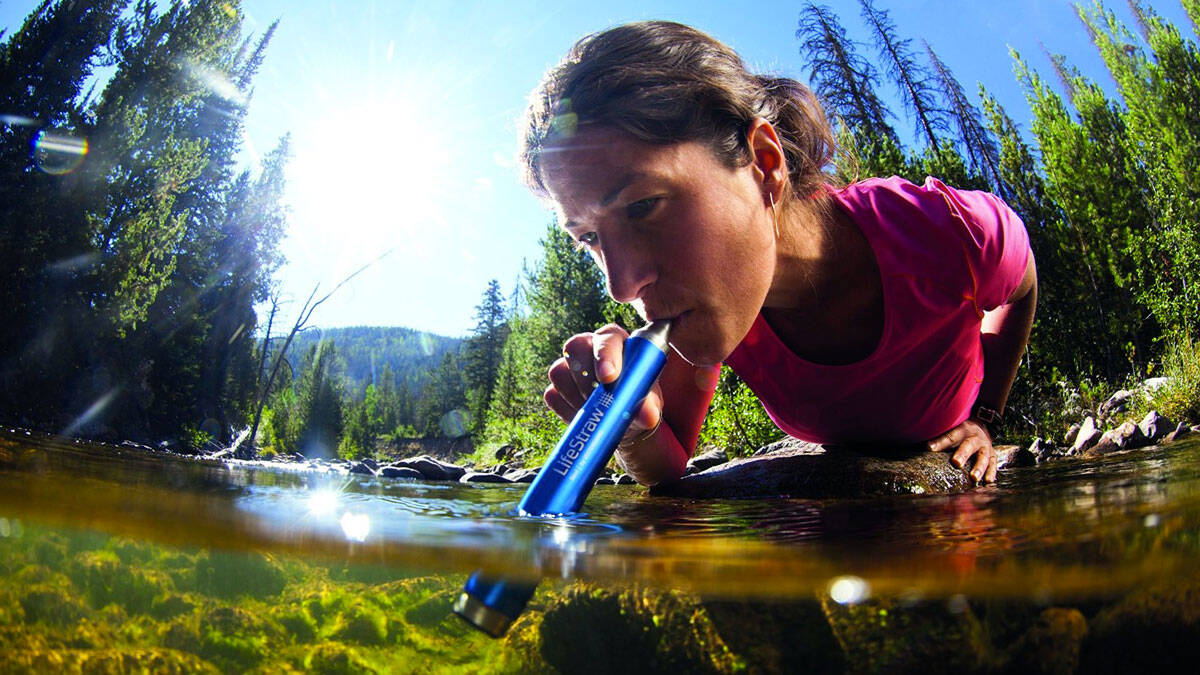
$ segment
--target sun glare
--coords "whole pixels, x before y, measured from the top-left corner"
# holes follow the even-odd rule
[[[420,109],[422,102],[413,99],[357,104],[347,102],[343,108],[313,117],[310,125],[296,135],[288,179],[288,199],[291,209],[291,235],[310,258],[333,275],[342,275],[368,262],[389,249],[400,249],[411,255],[427,253],[449,207],[448,150],[446,141],[439,132],[443,122],[436,114]]]

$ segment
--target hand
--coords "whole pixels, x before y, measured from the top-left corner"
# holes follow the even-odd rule
[[[958,468],[966,467],[970,458],[975,457],[969,474],[975,483],[986,483],[995,482],[998,468],[998,462],[990,433],[986,425],[973,419],[967,420],[943,434],[927,442],[930,451],[939,452],[957,448],[950,459],[951,464]]]
[[[598,383],[609,383],[617,380],[622,368],[624,343],[629,334],[620,326],[609,324],[592,333],[583,333],[572,336],[564,345],[564,356],[553,362],[548,371],[550,386],[544,391],[544,399],[549,408],[565,421],[570,422]],[[655,383],[632,421],[624,439],[632,439],[657,426],[662,418],[663,397],[659,384]]]

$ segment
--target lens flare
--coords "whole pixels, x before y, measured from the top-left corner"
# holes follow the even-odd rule
[[[860,602],[870,596],[869,584],[862,578],[855,576],[843,576],[834,579],[830,586],[829,592],[832,599],[839,604],[852,604]]]
[[[50,129],[39,131],[33,142],[33,158],[39,170],[51,175],[63,175],[72,172],[82,163],[88,152],[89,147],[87,139],[78,137],[64,131]]]
[[[340,524],[345,535],[348,540],[359,542],[364,542],[369,534],[371,527],[370,517],[364,513],[354,513],[347,511],[342,516],[340,520]]]
[[[468,412],[460,409],[456,409],[448,412],[441,417],[439,421],[439,425],[444,436],[455,438],[460,437],[468,433],[470,425],[470,417]]]

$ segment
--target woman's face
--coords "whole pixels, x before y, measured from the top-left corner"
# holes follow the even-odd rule
[[[589,251],[606,276],[609,294],[618,302],[629,303],[647,320],[674,319],[670,341],[682,357],[697,365],[714,365],[724,360],[748,331],[766,297],[775,267],[773,224],[754,165],[731,169],[721,163],[707,147],[695,141],[663,146],[644,143],[620,131],[600,127],[584,129],[543,155],[544,182],[558,210],[559,222],[577,243]]]

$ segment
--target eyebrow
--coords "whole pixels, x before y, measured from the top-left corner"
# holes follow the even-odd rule
[[[622,176],[616,183],[613,188],[602,197],[599,203],[601,207],[607,207],[628,187],[637,180],[647,177],[645,173],[638,171],[633,171]],[[569,230],[578,227],[578,223],[568,220],[563,226]]]

